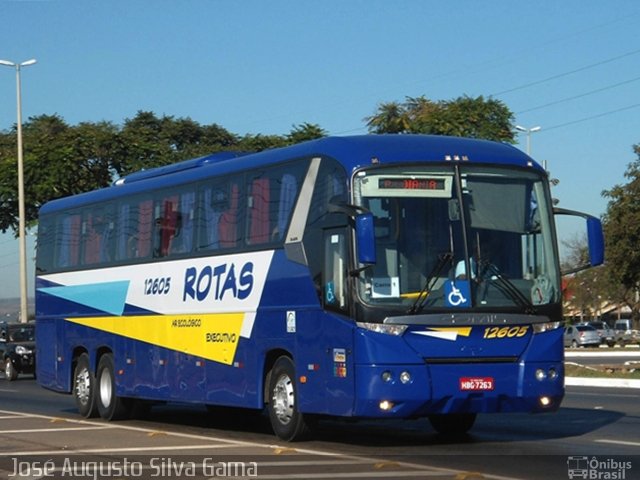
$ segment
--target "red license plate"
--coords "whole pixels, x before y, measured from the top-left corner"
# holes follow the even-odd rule
[[[461,377],[459,380],[460,390],[465,391],[489,391],[494,390],[494,377]]]

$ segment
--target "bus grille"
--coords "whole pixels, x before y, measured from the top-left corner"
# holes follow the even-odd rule
[[[518,363],[519,357],[515,356],[509,356],[507,357],[446,357],[424,358],[425,364],[474,364],[497,363]]]

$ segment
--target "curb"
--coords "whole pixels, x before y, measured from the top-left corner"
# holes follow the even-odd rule
[[[625,357],[640,358],[640,351],[636,349],[632,350],[624,351],[616,350],[618,351],[613,351],[599,350],[595,349],[592,351],[565,351],[565,358],[593,357],[609,357],[613,358],[618,357]]]
[[[602,378],[570,377],[565,377],[565,386],[575,386],[598,387],[628,388],[640,389],[640,379],[617,379]]]

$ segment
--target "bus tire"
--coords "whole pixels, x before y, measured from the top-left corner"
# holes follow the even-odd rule
[[[96,377],[96,402],[99,415],[104,419],[109,421],[114,420],[121,420],[130,416],[132,403],[130,399],[123,398],[116,395],[115,369],[114,364],[113,355],[109,353],[103,355],[100,359],[98,366]]]
[[[445,435],[461,435],[466,433],[471,429],[475,422],[477,415],[474,413],[465,413],[463,414],[446,414],[430,415],[428,418],[433,428],[439,433]]]
[[[97,410],[95,406],[95,378],[93,373],[90,368],[89,356],[84,352],[76,360],[73,377],[73,395],[79,414],[85,418],[92,418],[97,416]]]
[[[277,437],[285,441],[292,441],[301,440],[310,433],[303,414],[298,409],[297,386],[295,380],[295,369],[292,360],[286,356],[282,356],[276,360],[269,376],[268,399],[267,407],[272,428]]]
[[[6,358],[5,361],[4,370],[5,376],[7,381],[12,381],[16,380],[18,376],[18,372],[10,358]]]

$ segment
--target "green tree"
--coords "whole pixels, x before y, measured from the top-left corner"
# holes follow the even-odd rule
[[[402,104],[395,102],[390,102],[379,104],[377,114],[370,117],[365,118],[370,133],[407,133],[410,129],[409,112],[409,108],[406,104]]]
[[[302,142],[317,139],[327,136],[327,132],[318,125],[304,122],[306,123],[295,125],[287,136],[288,143],[293,144],[301,143]]]
[[[577,315],[583,321],[598,317],[602,314],[602,310],[608,307],[611,299],[606,268],[602,266],[597,268],[591,268],[567,275],[563,279],[563,301],[566,314]],[[567,254],[561,266],[562,271],[574,271],[578,268],[589,263],[588,241],[585,235],[577,235],[570,239],[563,241]]]
[[[603,196],[609,199],[604,220],[605,241],[608,269],[609,274],[613,282],[623,286],[627,303],[632,310],[636,323],[640,313],[640,302],[638,296],[638,291],[640,284],[640,223],[640,144],[633,146],[634,152],[639,158],[629,164],[624,175],[628,181],[624,184],[616,185],[612,188],[603,192]]]
[[[276,135],[250,134],[246,134],[239,139],[239,150],[250,152],[256,152],[272,148],[277,148],[289,145],[288,141],[284,136]]]
[[[234,150],[240,147],[238,137],[216,124],[203,126],[194,120],[187,118],[176,118],[166,115],[159,117],[152,112],[144,111],[138,111],[135,117],[126,120],[118,135],[118,157],[114,165],[118,173],[123,175],[140,170],[162,166],[223,150]]]
[[[475,98],[462,96],[452,100],[442,101],[433,101],[421,96],[419,97],[407,97],[404,103],[391,102],[379,105],[377,113],[365,119],[370,133],[418,133],[467,137],[514,143],[513,114],[503,102],[493,99],[485,99],[482,95]]]
[[[29,118],[23,129],[25,194],[25,205],[26,221],[28,225],[36,220],[39,207],[44,203],[52,199],[75,194],[109,185],[113,176],[114,143],[116,127],[106,122],[95,124],[84,123],[72,128],[58,115],[44,115]],[[15,129],[0,135],[0,230],[17,229],[17,170]]]

